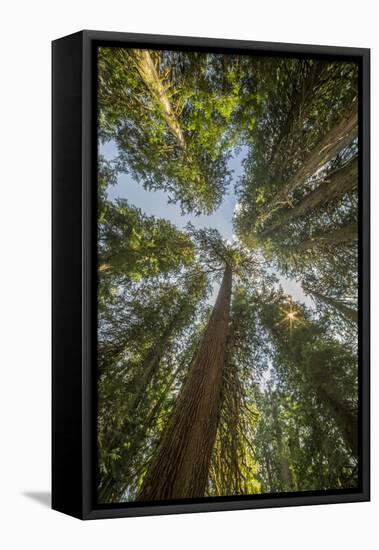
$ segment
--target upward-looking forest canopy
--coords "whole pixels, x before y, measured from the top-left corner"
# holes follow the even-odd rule
[[[98,436],[98,502],[105,503],[347,489],[358,485],[358,353],[357,349],[358,269],[358,66],[352,62],[310,58],[278,58],[174,51],[101,47],[98,51]]]

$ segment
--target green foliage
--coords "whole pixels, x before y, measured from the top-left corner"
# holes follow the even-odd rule
[[[257,406],[255,381],[261,376],[262,364],[261,358],[264,353],[258,327],[258,318],[257,297],[248,292],[247,288],[239,286],[234,291],[231,313],[231,319],[227,349],[227,359],[224,371],[224,383],[219,426],[212,461],[208,491],[208,495],[232,495],[261,493],[261,487],[258,474],[260,468],[256,454],[256,432],[261,416]]]
[[[100,502],[135,501],[170,419],[213,312],[210,301],[227,267],[233,279],[229,326],[217,431],[208,477],[206,496],[213,496],[351,488],[357,485],[357,413],[358,403],[357,332],[356,327],[358,258],[355,227],[357,223],[357,141],[353,134],[319,166],[310,161],[316,153],[324,158],[320,145],[327,135],[342,139],[335,130],[355,107],[357,92],[357,67],[353,63],[186,52],[100,48],[98,56],[98,110],[99,142],[115,142],[118,155],[111,162],[98,158],[98,497]],[[110,186],[116,184],[119,174],[127,172],[147,190],[166,190],[169,201],[179,204],[183,215],[210,214],[219,207],[231,180],[228,159],[242,147],[247,153],[243,175],[237,186],[239,204],[234,218],[235,238],[227,243],[216,228],[196,229],[190,222],[184,231],[162,218],[149,216],[126,200],[110,201]],[[315,302],[311,311],[279,291],[273,271],[301,282],[304,290]]]
[[[358,382],[357,377],[357,356],[331,336],[327,321],[320,319],[316,322],[305,308],[297,304],[289,304],[287,298],[280,294],[274,294],[261,305],[261,321],[267,332],[271,347],[271,373],[269,387],[260,397],[260,405],[265,422],[259,425],[257,437],[261,442],[258,446],[261,461],[269,464],[260,480],[269,492],[275,486],[280,491],[354,487],[357,483],[356,456]],[[295,320],[291,328],[288,316],[288,311],[295,311]],[[283,475],[283,456],[287,464],[288,477]]]
[[[111,299],[112,294],[117,290],[117,286],[126,280],[137,282],[147,278],[177,272],[181,269],[192,265],[194,261],[194,248],[190,239],[166,220],[147,216],[139,209],[129,205],[126,200],[119,200],[114,203],[102,202],[98,230],[98,256],[101,294],[99,299]]]
[[[357,218],[358,214],[357,197],[358,175],[356,161],[357,150],[356,127],[352,126],[351,139],[346,141],[343,132],[345,127],[340,121],[354,119],[358,89],[356,64],[280,59],[268,66],[266,78],[272,81],[265,101],[264,113],[255,126],[248,155],[245,161],[245,171],[238,186],[239,208],[235,221],[235,229],[242,242],[253,251],[259,249],[273,266],[288,278],[301,280],[304,288],[318,293],[357,310],[358,237]],[[317,303],[322,311],[334,318],[336,329],[347,334],[347,340],[354,338],[351,323],[330,307]],[[336,142],[334,154],[318,167],[314,161],[315,151],[321,160],[323,156],[320,144],[326,135]],[[335,129],[341,125],[340,133]],[[339,142],[344,144],[338,149]]]
[[[264,108],[250,136],[249,153],[245,162],[245,172],[238,188],[242,209],[238,222],[242,232],[249,230],[260,229],[260,213],[263,205],[268,205],[281,187],[296,173],[330,128],[340,120],[344,113],[349,110],[357,95],[357,65],[350,63],[338,63],[288,59],[277,59],[266,63],[264,74],[266,93],[264,100]],[[280,204],[280,208],[293,204],[304,194],[304,189],[300,189],[286,198],[289,202]]]
[[[99,115],[100,135],[103,140],[113,139],[119,147],[118,170],[129,172],[148,189],[163,189],[169,193],[172,201],[179,202],[185,212],[210,212],[219,205],[230,176],[227,168],[228,152],[230,141],[225,135],[228,129],[228,120],[214,107],[219,103],[209,102],[209,95],[196,88],[196,82],[201,82],[210,89],[205,77],[208,68],[203,63],[195,62],[193,68],[168,74],[166,68],[169,59],[161,59],[159,54],[151,52],[151,57],[155,66],[155,80],[149,88],[141,75],[141,63],[134,50],[101,48],[99,55]],[[184,59],[177,62],[191,65],[192,57],[181,54]],[[154,84],[163,90],[160,95],[154,94]],[[193,71],[197,71],[198,79],[194,80]],[[188,73],[192,77],[187,81]]]
[[[99,494],[106,501],[121,497],[125,490],[136,491],[139,485],[137,473],[142,474],[141,468],[145,465],[163,428],[172,405],[172,392],[176,393],[190,359],[199,325],[205,313],[202,303],[208,291],[205,276],[197,268],[178,279],[163,281],[153,280],[142,283],[130,283],[113,303],[109,303],[99,320],[98,345],[99,362],[98,409],[99,413],[98,436],[100,481]]]

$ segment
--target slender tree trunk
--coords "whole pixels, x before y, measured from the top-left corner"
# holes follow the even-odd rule
[[[317,385],[317,392],[320,398],[327,406],[331,412],[333,417],[341,432],[345,441],[350,448],[354,457],[358,457],[358,431],[357,416],[348,406],[343,400],[342,396],[338,395],[335,389],[335,385],[328,382],[324,382]]]
[[[311,238],[301,242],[296,247],[297,252],[304,252],[316,249],[320,249],[326,246],[333,246],[348,243],[355,243],[358,239],[358,228],[356,223],[352,223],[341,227],[331,232],[327,231],[316,234]]]
[[[319,300],[331,306],[338,311],[348,319],[356,323],[357,323],[358,319],[358,311],[347,306],[342,302],[338,300],[333,299],[307,287],[303,286],[305,292],[310,294]]]
[[[135,49],[131,55],[140,76],[152,96],[158,104],[168,127],[170,131],[175,138],[180,147],[184,150],[186,150],[186,142],[181,128],[170,100],[167,90],[163,84],[152,58],[148,50],[139,49]]]
[[[265,492],[270,492],[275,490],[273,482],[273,477],[272,472],[271,461],[266,447],[264,450],[264,456],[268,485],[270,486],[265,488]]]
[[[158,369],[163,355],[167,348],[175,330],[182,320],[183,311],[187,308],[187,303],[182,303],[182,305],[173,317],[156,344],[150,351],[146,359],[142,372],[135,376],[131,384],[133,388],[133,395],[129,405],[131,410],[137,408],[146,392],[146,391]]]
[[[306,195],[304,199],[297,204],[292,209],[287,209],[281,212],[276,220],[259,233],[261,237],[266,237],[281,227],[285,226],[293,220],[298,218],[315,209],[344,195],[344,194],[357,188],[358,180],[358,162],[356,157],[344,166],[329,176],[313,191]]]
[[[145,479],[138,500],[163,500],[167,499],[199,497],[203,496],[207,485],[210,462],[215,440],[218,423],[221,398],[222,378],[225,360],[231,297],[232,277],[231,267],[227,266],[214,308],[196,354],[193,359],[185,382],[172,415]]]
[[[355,102],[351,111],[327,132],[304,161],[298,171],[286,182],[281,185],[280,191],[275,195],[268,205],[263,208],[257,222],[257,226],[262,226],[267,219],[280,207],[288,201],[289,196],[294,190],[300,186],[320,168],[333,158],[352,141],[357,134],[358,122],[358,114]]]
[[[139,405],[160,365],[163,353],[166,351],[172,336],[177,327],[182,321],[184,311],[188,307],[185,298],[164,331],[148,354],[141,371],[134,378],[130,384],[133,392],[129,399],[128,408],[131,414],[136,414]],[[119,434],[115,437],[111,430],[105,444],[110,451],[120,447],[123,442],[127,441],[131,442],[128,452],[127,465],[131,462],[142,443],[145,434],[141,433],[136,435],[132,433],[136,426],[125,420]],[[121,492],[116,490],[119,484],[111,472],[102,478],[98,494],[102,502],[110,502]]]
[[[274,398],[271,393],[271,399],[272,413],[274,422],[276,439],[280,464],[281,475],[284,490],[288,490],[289,491],[293,489],[293,481],[291,472],[289,466],[289,462],[288,458],[285,453],[283,442],[283,436],[281,428],[279,421],[278,408]]]
[[[161,409],[179,373],[183,369],[184,365],[180,363],[170,377],[165,387],[156,403],[143,424],[139,429],[138,433],[134,435],[125,457],[123,457],[122,466],[123,480],[116,480],[111,473],[103,477],[101,485],[98,492],[99,496],[99,502],[106,503],[111,503],[120,502],[130,479],[130,469],[137,454],[141,449],[146,439],[146,434],[149,429],[155,423]]]

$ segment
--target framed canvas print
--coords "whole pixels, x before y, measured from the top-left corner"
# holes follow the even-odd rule
[[[53,41],[53,508],[83,519],[361,501],[369,501],[369,50],[361,49],[85,31]]]

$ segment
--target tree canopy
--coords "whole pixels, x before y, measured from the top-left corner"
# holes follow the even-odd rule
[[[357,486],[359,474],[358,449],[358,178],[359,168],[358,125],[358,66],[353,62],[311,58],[272,57],[201,52],[102,47],[98,48],[98,233],[97,382],[98,502],[107,503],[345,489]],[[166,213],[148,214],[125,193],[117,192],[123,173],[145,190],[164,192],[168,203],[179,207],[181,225]],[[230,195],[233,183],[237,199],[229,236],[215,222],[214,214]],[[236,182],[230,162],[243,153],[242,176]],[[105,160],[100,146],[112,143],[115,158]],[[285,280],[292,283],[292,294],[283,290]]]

